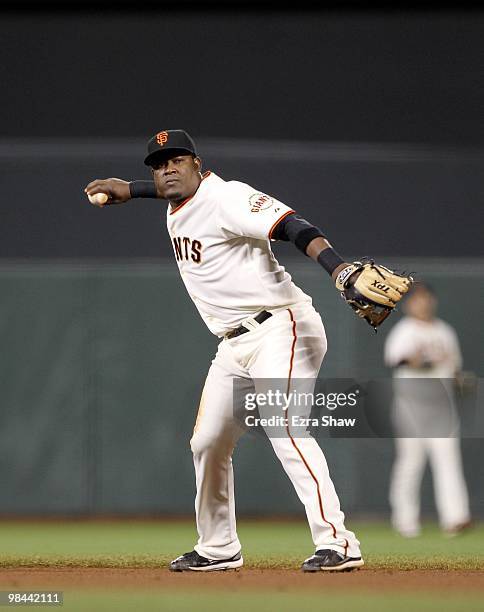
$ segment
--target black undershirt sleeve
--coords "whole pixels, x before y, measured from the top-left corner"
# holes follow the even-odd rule
[[[129,183],[131,198],[157,198],[157,194],[155,185],[154,181],[140,180],[136,180]]]
[[[273,230],[270,237],[275,240],[290,241],[294,243],[297,248],[307,256],[307,248],[311,241],[318,237],[327,238],[321,230],[296,214],[292,214],[285,217],[279,222]],[[345,262],[331,246],[321,251],[317,259],[318,263],[331,275],[341,265]]]
[[[314,226],[297,214],[293,214],[285,217],[278,223],[272,232],[271,238],[276,240],[289,241],[293,242],[297,248],[305,254],[308,245],[314,238],[321,237],[325,238],[323,232],[318,227]]]

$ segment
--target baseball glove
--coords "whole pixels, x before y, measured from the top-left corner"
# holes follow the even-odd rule
[[[343,298],[355,311],[358,316],[365,319],[376,331],[378,327],[394,309],[396,305],[407,292],[413,282],[413,278],[409,275],[399,274],[383,266],[375,264],[372,260],[362,262],[354,262],[342,270],[336,278],[336,288],[340,291]]]

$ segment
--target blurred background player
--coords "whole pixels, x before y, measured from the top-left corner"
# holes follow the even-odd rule
[[[414,537],[420,534],[420,486],[427,458],[430,462],[436,503],[441,528],[449,535],[457,534],[470,524],[468,494],[463,472],[459,436],[459,420],[454,398],[454,382],[463,364],[457,334],[449,324],[436,317],[437,298],[432,289],[423,283],[417,283],[403,305],[405,315],[391,330],[386,340],[384,351],[386,365],[394,369],[394,389],[393,420],[395,428],[396,457],[392,473],[390,491],[391,518],[393,527],[404,537]]]

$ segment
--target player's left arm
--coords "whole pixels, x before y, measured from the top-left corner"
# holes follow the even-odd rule
[[[276,240],[292,241],[298,249],[321,265],[331,276],[342,295],[347,302],[355,311],[358,316],[365,319],[375,330],[392,311],[398,302],[408,290],[413,280],[410,276],[398,274],[381,265],[376,265],[372,260],[365,263],[358,262],[348,263],[337,253],[321,230],[296,214],[292,214],[284,217],[273,229],[269,237]]]
[[[335,282],[339,273],[346,268],[353,264],[345,261],[332,247],[329,241],[320,228],[310,223],[298,215],[294,213],[283,218],[273,229],[270,235],[270,239],[288,241],[293,242],[298,249],[318,263],[330,274]]]

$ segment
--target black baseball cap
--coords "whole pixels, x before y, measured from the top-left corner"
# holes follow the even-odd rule
[[[144,161],[145,165],[150,166],[155,159],[159,161],[165,158],[178,154],[183,155],[190,154],[196,157],[197,155],[195,144],[189,134],[183,130],[165,130],[157,133],[149,140],[147,146],[148,154]]]

